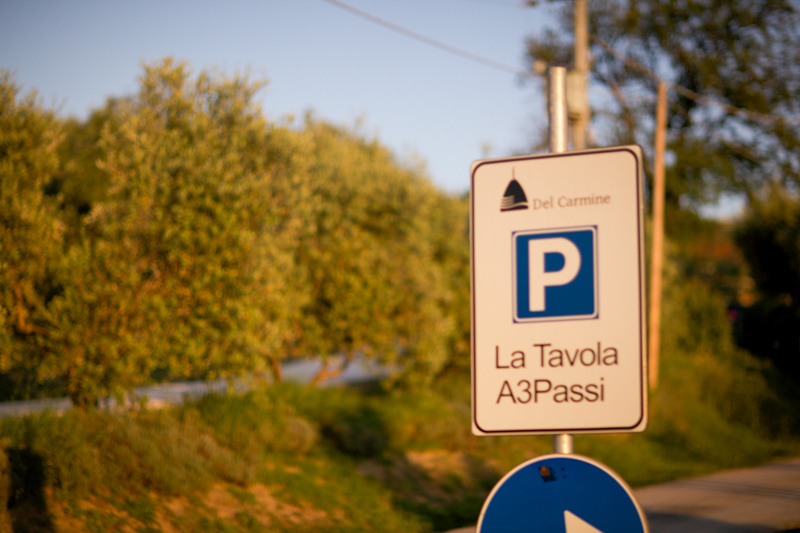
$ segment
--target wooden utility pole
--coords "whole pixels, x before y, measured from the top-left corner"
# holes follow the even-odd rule
[[[664,225],[664,212],[665,178],[664,158],[666,146],[667,82],[662,81],[659,83],[656,119],[653,200],[651,263],[650,296],[649,325],[649,384],[651,389],[655,389],[658,385],[659,363],[660,329]]]
[[[588,125],[590,114],[587,95],[587,81],[589,68],[588,47],[588,15],[587,0],[575,0],[574,31],[574,70],[571,74],[570,84],[571,88],[570,94],[571,98],[570,112],[573,120],[573,148],[577,150],[586,148],[586,141]]]

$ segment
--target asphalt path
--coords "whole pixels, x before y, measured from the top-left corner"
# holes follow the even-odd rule
[[[733,470],[641,488],[634,491],[636,497],[646,514],[651,533],[701,532],[706,533],[755,533],[793,530],[800,531],[800,458],[767,464],[759,467]],[[454,530],[448,533],[474,533],[477,529],[473,526]],[[536,533],[536,529],[530,528],[530,533]]]

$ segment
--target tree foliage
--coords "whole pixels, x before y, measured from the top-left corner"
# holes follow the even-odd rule
[[[743,251],[750,269],[750,274],[762,296],[773,298],[786,298],[800,304],[800,199],[776,183],[772,183],[761,197],[756,197],[750,209],[738,226],[736,237],[737,243]]]
[[[120,338],[131,337],[133,360],[146,362],[144,368],[127,371],[131,375],[145,375],[156,368],[170,377],[211,377],[247,370],[264,371],[264,362],[280,350],[287,312],[287,283],[282,273],[287,256],[281,246],[286,235],[273,232],[281,218],[272,207],[279,201],[270,191],[270,164],[264,155],[268,128],[253,98],[260,85],[245,78],[229,78],[204,72],[192,80],[187,66],[169,61],[145,67],[137,96],[124,107],[119,128],[113,135],[107,127],[100,143],[105,156],[100,162],[110,181],[107,199],[96,205],[86,222],[97,236],[92,243],[92,260],[107,252],[106,285],[118,286],[123,303],[118,310],[126,325]]]
[[[289,356],[344,354],[349,361],[357,352],[398,369],[394,380],[419,387],[456,362],[468,359],[468,276],[466,203],[436,190],[418,168],[400,164],[378,141],[310,118],[302,127],[267,122],[255,98],[264,82],[207,70],[194,75],[186,64],[169,59],[145,66],[135,95],[111,99],[84,121],[58,119],[30,96],[21,99],[9,77],[3,78],[1,175],[3,248],[0,320],[1,376],[23,376],[41,389],[47,383],[70,395],[76,405],[88,405],[105,396],[122,396],[134,386],[161,380],[271,374],[280,379],[280,362]]]
[[[16,382],[37,372],[31,356],[41,350],[55,318],[47,307],[58,290],[54,278],[61,254],[62,226],[52,205],[43,194],[44,188],[58,168],[57,147],[61,137],[59,124],[53,112],[45,109],[34,92],[23,95],[9,72],[0,72],[0,372],[14,374]]]
[[[100,141],[104,131],[107,130],[106,135],[116,133],[122,118],[122,110],[125,99],[110,98],[102,107],[93,110],[87,119],[82,121],[71,117],[62,121],[63,139],[58,148],[58,156],[61,164],[44,190],[47,195],[55,198],[59,204],[60,214],[65,224],[65,237],[70,244],[82,238],[82,233],[85,229],[83,221],[95,205],[105,199],[109,186],[109,174],[96,163],[105,157]]]
[[[592,66],[591,81],[609,95],[612,105],[595,111],[595,128],[606,133],[608,143],[638,142],[646,148],[652,146],[654,107],[659,77],[675,85],[669,93],[667,203],[675,207],[694,207],[717,200],[722,192],[752,194],[773,178],[796,187],[800,182],[800,15],[791,1],[709,0],[597,0],[589,2]],[[559,36],[572,34],[571,2],[562,9],[560,24],[562,32],[529,39],[528,56],[568,65],[572,45]]]
[[[326,354],[343,352],[348,360],[357,350],[371,354],[386,363],[399,365],[424,381],[440,372],[448,358],[448,344],[454,332],[453,293],[469,286],[451,287],[445,263],[452,260],[441,242],[454,240],[466,248],[465,232],[443,235],[441,213],[453,214],[457,202],[438,191],[416,172],[398,166],[388,151],[376,142],[364,140],[347,131],[311,120],[305,127],[312,147],[307,173],[313,201],[307,226],[298,247],[299,264],[311,296],[301,314],[301,352]],[[466,222],[466,218],[456,213],[456,224]]]
[[[736,233],[737,244],[742,249],[757,289],[761,297],[753,306],[744,310],[740,338],[741,344],[756,354],[770,359],[785,373],[800,381],[800,199],[776,182],[766,188],[765,193],[755,198],[746,216],[739,222]]]

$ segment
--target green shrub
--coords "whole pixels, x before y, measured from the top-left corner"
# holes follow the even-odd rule
[[[280,392],[264,388],[250,391],[243,395],[228,394],[224,395],[213,394],[203,398],[196,403],[185,407],[186,411],[197,411],[205,423],[214,428],[216,436],[227,447],[247,457],[257,458],[267,451],[306,453],[315,445],[318,437],[316,427],[294,413],[294,408],[281,398]]]

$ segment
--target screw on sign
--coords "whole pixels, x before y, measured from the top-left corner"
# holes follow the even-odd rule
[[[627,484],[615,473],[600,463],[584,456],[554,454],[540,457],[522,464],[510,472],[496,485],[483,506],[477,528],[478,533],[512,533],[516,532],[537,533],[541,532],[554,533],[648,533],[649,529],[643,512]]]

